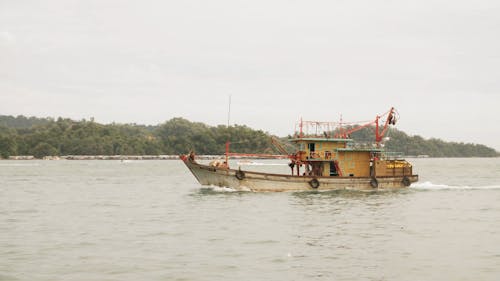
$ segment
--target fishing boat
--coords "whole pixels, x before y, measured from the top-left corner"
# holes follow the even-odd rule
[[[396,109],[392,108],[385,113],[377,116],[374,120],[363,123],[357,122],[353,123],[337,122],[299,121],[297,130],[289,141],[295,145],[297,149],[295,153],[289,154],[275,138],[272,142],[282,154],[275,155],[263,154],[248,154],[229,152],[230,141],[226,143],[225,161],[213,161],[208,164],[198,163],[194,152],[179,156],[201,185],[225,187],[237,190],[261,192],[301,191],[322,190],[380,190],[404,188],[418,181],[418,175],[414,174],[412,165],[400,156],[394,155],[385,151],[383,145],[384,137],[390,125],[395,125],[399,118]],[[289,160],[290,174],[268,173],[229,168],[229,157],[245,157],[268,158],[284,158]],[[351,134],[367,127],[373,127],[375,134],[375,140],[373,144],[368,144],[359,145],[351,138]],[[380,120],[385,119],[385,123],[379,125]]]

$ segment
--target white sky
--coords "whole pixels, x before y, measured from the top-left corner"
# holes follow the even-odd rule
[[[218,1],[50,0],[46,1],[0,0],[0,115],[61,116],[77,119],[93,117],[99,122],[132,122],[146,124],[157,124],[178,116],[212,125],[227,123],[228,94],[232,95],[231,123],[242,124],[283,136],[293,132],[294,124],[300,116],[307,120],[337,121],[341,112],[345,120],[367,120],[395,105],[401,115],[398,128],[408,133],[454,141],[483,143],[500,150],[499,108],[500,104],[500,0],[477,1],[431,0],[409,1],[346,0],[310,1],[290,0],[246,1],[230,0]]]

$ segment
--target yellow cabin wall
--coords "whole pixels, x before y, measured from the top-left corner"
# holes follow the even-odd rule
[[[331,163],[327,160],[333,160],[338,161],[342,176],[349,177],[351,174],[355,177],[370,177],[370,167],[371,151],[355,151],[357,150],[349,151],[336,151],[340,148],[346,148],[346,143],[333,141],[332,142],[312,141],[305,141],[298,141],[299,149],[301,151],[300,158],[303,161],[320,160],[326,160],[328,161],[323,161],[322,176],[330,176],[330,167]],[[315,155],[311,155],[309,148],[310,142],[315,144]],[[326,151],[330,151],[331,155],[328,159],[325,154]],[[384,171],[379,171],[383,174],[387,173]]]
[[[366,151],[338,151],[338,157],[339,165],[343,176],[348,177],[351,173],[356,177],[370,177],[370,152]]]
[[[330,167],[331,163],[329,162],[324,162],[323,165],[323,175],[321,176],[330,176]]]

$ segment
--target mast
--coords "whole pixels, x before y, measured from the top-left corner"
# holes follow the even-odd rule
[[[229,149],[230,143],[229,138],[226,142],[225,149],[225,162],[228,168],[229,168],[229,164],[228,160],[229,156]],[[229,95],[228,110],[227,128],[229,131],[230,121],[231,103],[231,95]]]
[[[339,126],[339,130],[340,138],[345,138],[343,131],[342,122],[343,121],[342,118],[342,114],[340,114]]]
[[[300,121],[300,131],[299,138],[302,138],[303,136],[303,121],[301,116]]]
[[[225,162],[228,168],[229,168],[229,164],[228,160],[229,156],[229,149],[230,143],[228,140],[225,145]]]
[[[231,105],[231,95],[229,95],[228,111],[227,126],[229,129],[230,121]]]

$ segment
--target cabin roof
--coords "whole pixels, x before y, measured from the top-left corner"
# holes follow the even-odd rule
[[[344,143],[349,142],[353,142],[353,140],[352,139],[334,138],[296,138],[288,140],[291,142],[298,142],[302,141],[311,142],[340,142]]]

